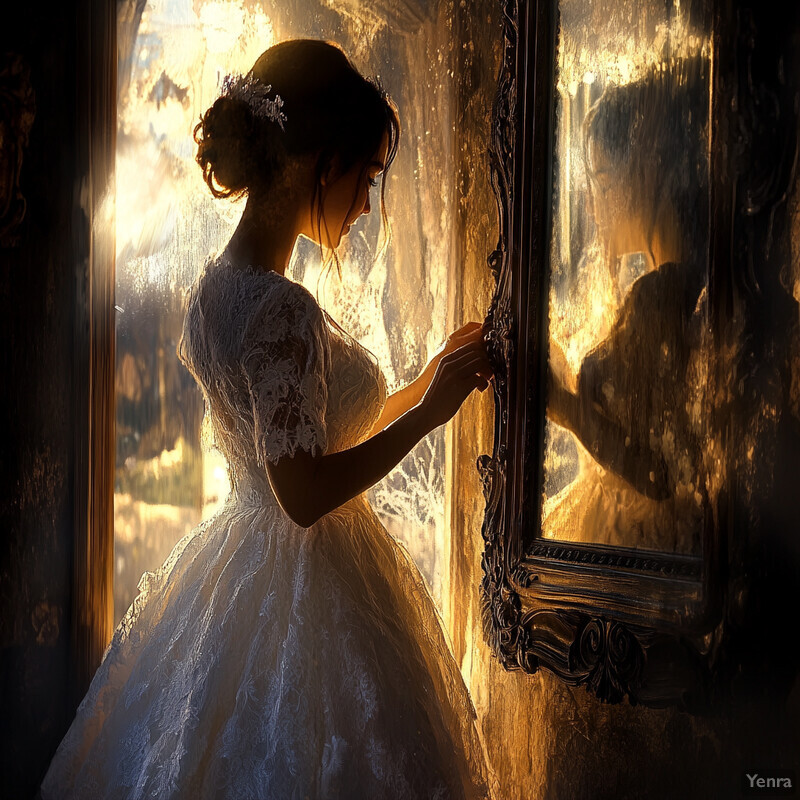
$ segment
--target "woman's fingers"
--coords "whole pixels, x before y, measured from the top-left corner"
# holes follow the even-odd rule
[[[483,379],[488,379],[492,374],[491,366],[484,350],[478,343],[471,343],[460,348],[447,356],[443,360],[443,369],[446,374],[451,374],[463,378],[478,374]]]
[[[484,343],[481,339],[476,338],[461,345],[457,348],[444,356],[442,360],[451,360],[460,356],[462,353],[475,352],[482,354],[486,359],[488,365],[488,355]]]
[[[448,336],[446,342],[438,352],[436,358],[440,358],[444,356],[452,353],[464,345],[475,342],[482,343],[487,329],[485,322],[470,321],[458,329]]]
[[[483,323],[472,321],[467,323],[452,333],[448,340],[455,343],[459,343],[482,335],[483,331]]]
[[[460,384],[463,388],[462,391],[465,398],[474,390],[477,389],[482,392],[489,386],[489,380],[482,374],[478,372],[471,372],[465,375],[459,377]]]
[[[485,350],[485,346],[483,340],[477,336],[472,336],[467,338],[456,348],[452,351],[450,355],[458,353],[459,351],[469,347],[478,348]]]
[[[471,342],[447,354],[442,358],[441,362],[444,367],[451,365],[459,365],[464,363],[465,359],[479,358],[483,358],[488,366],[488,357],[479,342]]]
[[[467,337],[463,344],[444,354],[438,362],[435,373],[423,399],[433,425],[437,426],[452,418],[465,400],[476,388],[482,391],[486,389],[493,374],[483,341],[478,336]]]

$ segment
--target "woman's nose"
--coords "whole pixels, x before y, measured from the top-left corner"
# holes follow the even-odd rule
[[[370,194],[368,191],[366,198],[364,206],[362,210],[362,214],[365,215],[369,214],[371,210]]]

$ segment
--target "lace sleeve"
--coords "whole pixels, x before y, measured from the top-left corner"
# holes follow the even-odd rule
[[[267,460],[274,464],[285,454],[292,456],[298,448],[314,453],[324,453],[327,445],[325,414],[328,392],[327,380],[330,357],[329,332],[321,310],[311,294],[301,285],[287,283],[280,295],[263,299],[244,332],[242,366],[249,392],[254,424],[254,440],[258,464],[265,469]]]

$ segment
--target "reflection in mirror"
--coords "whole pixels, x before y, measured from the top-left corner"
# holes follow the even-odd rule
[[[709,47],[694,25],[685,3],[637,3],[634,15],[632,3],[561,2],[556,73],[552,231],[549,277],[548,385],[544,447],[542,537],[699,555],[707,505],[704,461],[709,452],[706,386],[710,356],[708,299]],[[641,22],[632,32],[623,27],[630,18]],[[597,36],[597,25],[610,35]]]

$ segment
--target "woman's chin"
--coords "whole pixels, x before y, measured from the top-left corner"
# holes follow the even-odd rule
[[[311,241],[320,247],[329,254],[337,249],[347,236],[349,234],[351,226],[347,226],[339,235],[336,240],[332,241],[328,239],[324,241],[319,241],[319,238],[303,234]]]

